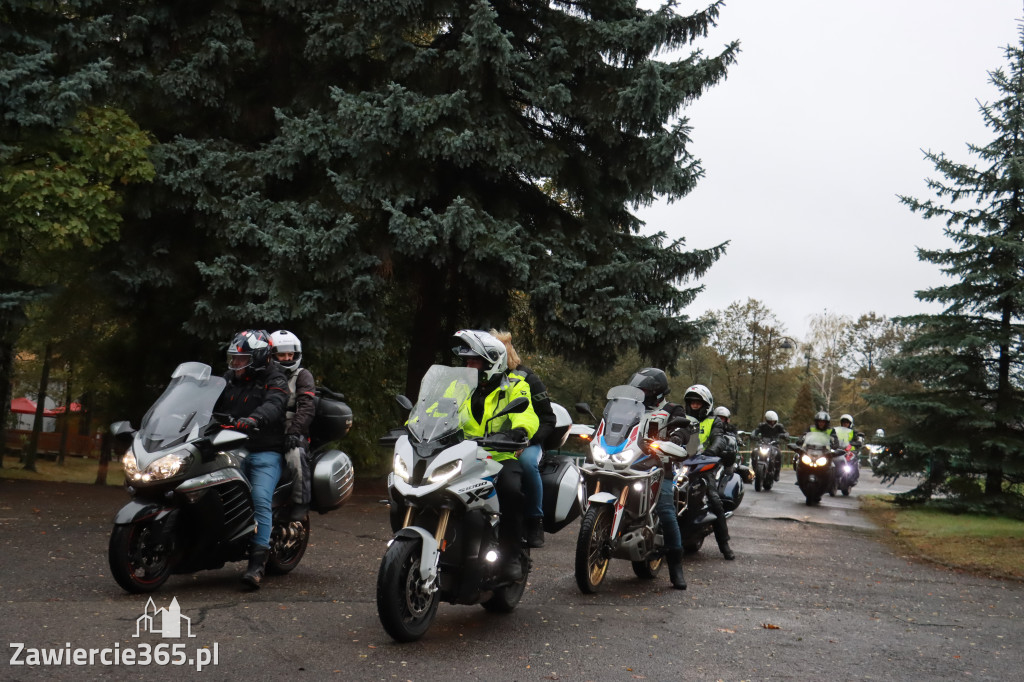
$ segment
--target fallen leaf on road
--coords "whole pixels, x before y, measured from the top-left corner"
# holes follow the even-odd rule
[[[762,623],[762,628],[767,629],[780,629],[780,626],[775,625],[768,623]]]

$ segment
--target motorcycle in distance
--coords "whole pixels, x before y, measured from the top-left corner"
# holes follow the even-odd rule
[[[836,482],[833,458],[836,454],[831,450],[829,434],[820,432],[810,432],[805,435],[803,445],[790,444],[788,447],[796,453],[796,466],[797,482],[808,506],[812,506],[818,503],[826,492],[834,495]]]
[[[477,386],[477,372],[470,368],[433,365],[424,376],[415,406],[403,395],[397,400],[410,414],[406,425],[379,439],[382,444],[394,442],[393,472],[388,477],[390,520],[394,534],[379,566],[376,595],[379,620],[390,636],[401,643],[421,639],[434,620],[439,603],[480,604],[489,612],[512,612],[522,598],[530,569],[529,550],[524,548],[523,576],[515,582],[502,581],[499,546],[500,510],[494,483],[503,466],[489,455],[488,449],[505,452],[524,449],[528,442],[512,441],[507,433],[489,433],[489,425],[497,418],[526,410],[529,404],[526,398],[514,399],[487,422],[488,435],[468,438],[461,427],[460,409],[468,409],[470,397]],[[550,496],[551,500],[579,495],[579,476],[567,475],[558,482],[566,488],[565,494]],[[566,516],[555,520],[562,524],[569,523],[574,504],[558,508]]]
[[[210,366],[190,361],[177,366],[166,389],[145,415],[137,432],[126,422],[115,422],[110,429],[119,442],[131,441],[123,459],[126,488],[132,499],[116,514],[108,548],[109,567],[116,582],[129,593],[155,592],[172,575],[221,568],[227,562],[246,560],[255,523],[250,484],[242,472],[248,436],[238,431],[224,429],[229,417],[212,412],[226,382],[221,376],[212,376]],[[330,445],[344,436],[352,425],[352,413],[341,396],[319,388],[311,431],[312,510],[325,513],[343,505],[352,494],[354,473],[350,457]],[[301,522],[289,522],[291,483],[286,468],[273,494],[273,525],[267,573],[283,574],[295,569],[303,556],[309,540],[310,526],[308,514]]]
[[[663,467],[657,454],[644,450],[642,444],[649,432],[657,432],[668,415],[663,410],[645,414],[644,393],[638,387],[615,386],[608,391],[605,409],[591,441],[589,455],[581,468],[588,502],[577,539],[574,573],[579,590],[588,594],[597,592],[605,578],[612,558],[629,560],[636,577],[654,579],[663,565],[663,539],[655,506],[661,486],[665,483]],[[580,403],[577,409],[593,416],[587,405]]]
[[[857,449],[849,444],[834,460],[837,479],[836,486],[843,496],[849,496],[851,489],[856,485],[859,480],[859,458]]]
[[[752,449],[752,467],[754,471],[754,489],[758,492],[763,490],[770,491],[779,476],[779,464],[781,460],[777,441],[763,437]]]

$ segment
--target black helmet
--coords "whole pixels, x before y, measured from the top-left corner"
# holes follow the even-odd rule
[[[269,361],[273,345],[270,334],[263,330],[247,330],[237,333],[229,345],[227,351],[228,368],[240,375],[247,370],[255,371],[265,368]]]
[[[658,406],[669,392],[668,380],[666,374],[661,369],[650,367],[638,371],[629,378],[628,385],[641,389],[645,394],[644,405],[649,408]]]

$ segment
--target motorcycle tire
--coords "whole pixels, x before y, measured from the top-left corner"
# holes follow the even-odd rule
[[[756,492],[760,492],[764,485],[764,478],[759,474],[755,475],[754,487]]]
[[[420,557],[420,542],[409,538],[396,538],[383,557],[377,578],[377,606],[379,618],[386,632],[395,640],[401,642],[411,642],[420,639],[434,621],[439,601],[439,591],[435,590],[428,595],[421,590],[422,580],[419,575]]]
[[[665,564],[664,557],[660,555],[652,559],[644,561],[632,561],[631,563],[634,573],[638,578],[645,579],[653,579],[657,577],[660,572],[663,565]]]
[[[850,486],[846,485],[845,485],[841,488],[841,492],[844,497],[845,497],[850,495]]]
[[[528,558],[524,566],[522,579],[512,584],[499,587],[494,590],[490,599],[481,602],[481,606],[487,611],[493,613],[511,613],[518,605],[525,591],[530,568],[529,549],[524,549]]]
[[[278,538],[283,529],[281,526],[275,526],[274,535],[271,539],[272,550],[267,562],[266,570],[268,574],[277,575],[283,575],[294,569],[300,562],[306,550],[309,541],[310,527],[308,514],[302,521],[302,529],[299,537],[292,543],[284,546]]]
[[[771,476],[765,478],[763,485],[764,491],[770,491],[774,482]]]
[[[576,547],[575,560],[575,576],[578,587],[583,593],[592,594],[597,592],[606,575],[610,560],[605,548],[609,537],[612,523],[612,509],[608,505],[602,504],[593,506],[587,511],[582,521]]]
[[[819,497],[806,497],[806,506],[813,506],[819,503],[822,497],[818,496]]]
[[[685,554],[693,554],[698,552],[701,548],[704,542],[705,536],[702,535],[698,540],[688,542],[688,541],[684,539],[683,544],[683,549]]]
[[[151,548],[147,541],[151,533],[152,522],[140,522],[115,526],[111,534],[108,550],[108,560],[112,575],[119,586],[131,593],[144,593],[153,592],[163,585],[171,574],[170,549],[159,545]]]

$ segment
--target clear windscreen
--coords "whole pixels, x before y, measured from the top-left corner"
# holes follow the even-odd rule
[[[625,441],[633,427],[639,424],[645,412],[643,403],[644,395],[643,390],[630,386],[622,385],[610,388],[607,395],[608,401],[603,412],[604,430],[602,435],[607,445],[614,446],[618,445]]]
[[[165,390],[144,417],[138,435],[147,451],[162,450],[185,442],[196,427],[203,428],[211,421],[214,407],[226,384],[221,376],[211,376],[210,366],[200,363],[191,362],[179,365],[172,375],[172,379]]]
[[[803,443],[804,447],[809,449],[824,450],[830,449],[830,437],[828,433],[822,432],[809,432],[805,434]]]
[[[432,365],[421,381],[419,396],[411,412],[407,425],[408,432],[413,439],[420,442],[437,440],[462,429],[459,411],[470,411],[470,398],[477,385],[477,371],[473,368]]]

